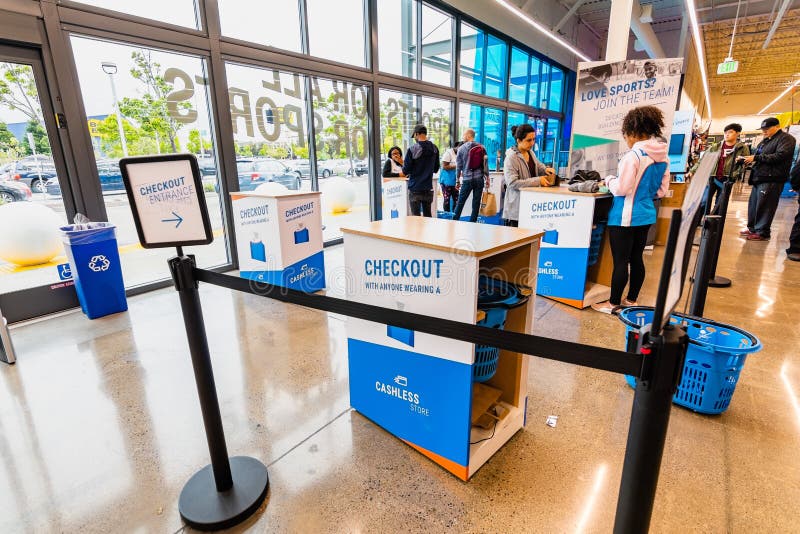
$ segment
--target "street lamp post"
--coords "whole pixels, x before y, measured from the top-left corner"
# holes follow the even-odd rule
[[[117,65],[112,62],[102,62],[101,65],[102,69],[109,77],[111,85],[112,97],[115,110],[116,108],[118,129],[123,153],[124,157],[128,157],[128,150],[123,125],[123,117],[118,102],[114,78],[114,76],[117,72]]]

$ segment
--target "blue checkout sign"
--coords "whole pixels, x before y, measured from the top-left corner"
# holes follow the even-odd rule
[[[198,165],[195,157],[190,154],[171,154],[167,155],[123,158],[120,162],[121,173],[133,213],[134,220],[141,245],[145,248],[159,248],[208,244],[213,240],[207,207]]]

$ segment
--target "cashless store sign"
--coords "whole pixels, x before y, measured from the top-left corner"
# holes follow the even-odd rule
[[[133,213],[135,224],[141,245],[145,248],[160,248],[208,244],[213,240],[212,232],[198,165],[195,157],[189,153],[166,155],[123,158],[120,162],[121,173]]]

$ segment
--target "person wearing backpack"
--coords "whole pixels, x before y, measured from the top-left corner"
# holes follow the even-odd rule
[[[458,150],[456,160],[456,176],[460,177],[461,185],[453,220],[459,220],[468,196],[472,192],[472,212],[470,216],[470,222],[477,222],[484,187],[489,187],[489,177],[487,153],[483,145],[475,141],[475,130],[467,129],[463,136],[463,143]]]
[[[630,150],[621,158],[618,167],[618,176],[607,176],[605,182],[613,196],[613,203],[609,213],[607,226],[613,262],[610,300],[590,305],[595,311],[612,314],[627,306],[635,306],[646,275],[643,255],[650,226],[656,222],[657,214],[654,199],[664,197],[670,186],[669,159],[667,152],[667,143],[660,139],[664,121],[661,110],[653,106],[643,106],[629,110],[622,122],[622,135]],[[627,284],[628,288],[627,298],[623,299],[622,295]]]

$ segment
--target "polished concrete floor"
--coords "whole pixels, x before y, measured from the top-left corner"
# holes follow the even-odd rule
[[[272,483],[265,508],[234,532],[609,532],[612,528],[633,394],[619,375],[533,358],[530,366],[527,426],[465,484],[349,408],[344,318],[204,285],[201,292],[230,455],[252,455],[268,465]],[[15,366],[0,366],[0,532],[185,532],[176,503],[184,482],[209,460],[176,292],[166,289],[130,299],[130,312],[90,322],[77,312],[13,328],[19,360]],[[800,263],[785,261],[784,249],[797,201],[782,201],[770,243],[746,242],[737,236],[747,212],[743,197],[732,203],[717,273],[734,279],[732,289],[710,289],[705,316],[748,329],[763,340],[764,350],[748,359],[730,409],[720,416],[703,416],[679,407],[673,408],[652,523],[652,532],[797,532],[800,497],[800,333]],[[615,317],[572,309],[538,297],[534,333],[621,349],[624,329]],[[341,294],[342,249],[327,251],[333,296]],[[652,300],[660,249],[647,256],[650,270],[642,301]],[[555,429],[544,424],[548,415],[559,415]]]

